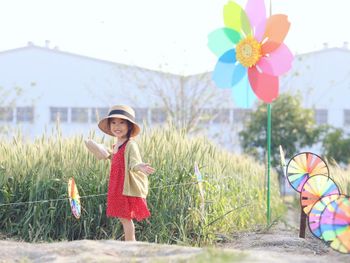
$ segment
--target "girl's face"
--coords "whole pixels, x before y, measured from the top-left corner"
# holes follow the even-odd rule
[[[118,118],[111,118],[110,123],[110,127],[111,133],[119,139],[125,139],[127,138],[128,128],[127,120],[122,119]]]

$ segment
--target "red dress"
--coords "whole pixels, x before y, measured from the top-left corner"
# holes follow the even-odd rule
[[[115,217],[129,219],[135,219],[139,221],[149,217],[150,213],[148,209],[146,201],[144,198],[138,197],[126,196],[122,194],[123,190],[124,183],[125,169],[125,165],[124,154],[127,143],[125,143],[119,148],[118,152],[113,155],[111,166],[107,198],[107,217]]]

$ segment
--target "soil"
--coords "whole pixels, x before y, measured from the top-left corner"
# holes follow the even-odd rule
[[[231,253],[238,256],[221,261],[220,257],[213,257],[209,260],[197,261],[198,257],[208,252],[208,248],[198,248],[170,245],[164,245],[141,242],[126,242],[110,240],[101,240],[97,241],[89,240],[84,240],[67,242],[49,243],[28,243],[9,240],[0,240],[0,262],[194,262],[280,262],[288,262],[292,263],[299,262],[350,262],[350,254],[342,254],[335,251],[328,247],[325,243],[311,235],[307,228],[306,233],[306,238],[299,238],[299,211],[293,207],[289,207],[286,217],[277,224],[267,230],[261,231],[237,234],[230,237],[226,237],[225,242],[218,244],[215,248],[216,253]]]
[[[232,239],[220,244],[219,247],[224,248],[240,250],[248,254],[248,257],[241,262],[291,262],[289,263],[302,262],[308,263],[315,262],[350,262],[350,254],[343,254],[335,251],[322,241],[312,235],[307,227],[305,233],[305,238],[299,238],[300,210],[287,203],[288,209],[285,218],[269,229],[264,231],[244,233],[233,236]]]

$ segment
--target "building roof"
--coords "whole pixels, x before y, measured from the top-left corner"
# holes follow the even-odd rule
[[[162,72],[154,70],[148,69],[133,65],[128,65],[111,61],[106,60],[87,56],[69,52],[60,50],[58,47],[49,48],[51,47],[45,46],[46,47],[36,45],[29,41],[27,46],[11,49],[10,50],[0,51],[0,56],[3,55],[12,53],[16,53],[31,50],[35,50],[43,52],[48,52],[48,53],[64,55],[78,58],[92,61],[104,64],[108,64],[110,65],[128,68],[129,67],[135,69],[145,70],[151,72],[155,72],[167,75],[178,76],[177,74]]]

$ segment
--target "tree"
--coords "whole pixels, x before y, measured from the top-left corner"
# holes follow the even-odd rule
[[[350,160],[350,137],[347,136],[342,129],[338,128],[333,128],[332,131],[326,134],[323,139],[323,154],[329,161],[334,160],[338,163],[343,164],[348,164]]]
[[[157,72],[146,69],[138,68],[131,69],[124,69],[122,73],[125,83],[133,83],[138,89],[140,94],[143,94],[143,98],[138,94],[130,98],[134,104],[137,100],[141,105],[143,100],[147,100],[166,115],[167,120],[178,129],[182,129],[190,133],[206,127],[199,125],[203,122],[218,117],[219,111],[221,109],[229,108],[232,104],[231,99],[231,94],[230,90],[219,90],[213,83],[211,79],[211,74],[206,73],[189,76],[181,76],[168,73]]]
[[[321,126],[317,126],[314,119],[313,110],[307,109],[301,107],[301,99],[300,95],[294,96],[287,94],[282,94],[272,105],[272,110],[271,121],[272,125],[271,138],[272,165],[276,166],[279,162],[280,158],[278,145],[281,145],[290,156],[296,153],[301,148],[307,146],[311,146],[316,143],[321,135],[325,131],[325,127]],[[266,147],[267,141],[266,137],[267,129],[267,109],[266,104],[259,104],[257,110],[251,114],[251,116],[246,125],[244,130],[240,132],[241,144],[244,152],[263,160],[266,155]]]
[[[0,134],[4,133],[8,130],[5,124],[4,124],[7,120],[12,118],[13,113],[13,109],[16,105],[16,101],[21,95],[23,91],[22,87],[17,86],[7,89],[2,86],[0,86]]]

